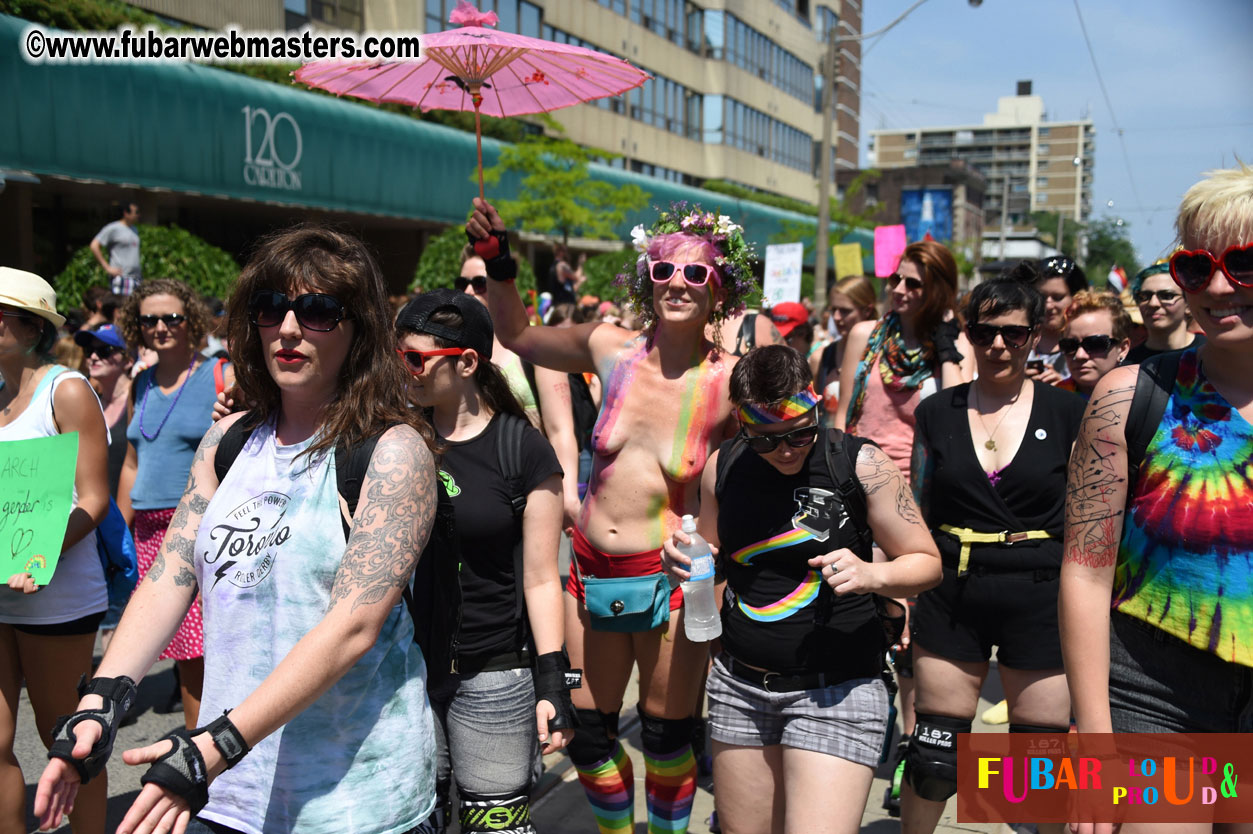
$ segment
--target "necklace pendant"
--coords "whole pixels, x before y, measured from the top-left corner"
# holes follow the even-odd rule
[[[989,438],[984,445],[987,450],[991,451],[995,451],[997,447],[995,441]]]

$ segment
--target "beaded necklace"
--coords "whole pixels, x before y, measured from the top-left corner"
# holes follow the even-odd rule
[[[151,391],[154,387],[158,387],[156,383],[156,368],[153,369],[153,378],[145,390],[143,400],[141,401],[139,425],[141,435],[147,440],[152,441],[157,438],[177,405],[182,393],[191,377],[197,358],[194,351],[185,378],[179,387],[171,404],[154,433],[149,434],[144,427],[144,420],[148,398]]]

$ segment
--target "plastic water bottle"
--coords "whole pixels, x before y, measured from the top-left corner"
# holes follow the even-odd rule
[[[690,578],[681,584],[684,600],[685,635],[691,642],[707,642],[721,635],[722,630],[720,616],[716,606],[715,571],[714,561],[709,544],[696,532],[696,525],[692,515],[683,515],[682,520],[682,530],[691,540],[691,544],[679,546],[678,550],[691,560]]]

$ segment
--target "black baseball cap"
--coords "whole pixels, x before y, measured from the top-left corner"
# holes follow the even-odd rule
[[[407,303],[397,316],[396,328],[401,331],[427,334],[445,339],[457,346],[475,350],[483,359],[491,359],[493,340],[493,324],[485,306],[468,294],[450,289],[437,289],[417,296]],[[446,309],[452,309],[461,315],[463,322],[459,329],[430,321],[432,314]]]

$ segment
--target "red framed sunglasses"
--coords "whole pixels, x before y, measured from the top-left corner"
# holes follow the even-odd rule
[[[1253,243],[1232,245],[1217,258],[1207,250],[1182,250],[1173,254],[1169,261],[1169,268],[1172,278],[1185,292],[1199,293],[1207,287],[1216,271],[1220,269],[1229,280],[1243,288],[1253,287]]]
[[[696,263],[680,264],[668,261],[652,261],[650,268],[650,275],[653,282],[658,283],[669,283],[676,271],[681,271],[684,281],[688,284],[694,286],[704,286],[712,278],[715,283],[719,283],[716,271],[712,266],[702,263]]]
[[[408,350],[397,348],[396,352],[404,361],[412,374],[419,374],[424,371],[426,359],[431,357],[461,355],[468,348],[447,348],[428,351]]]

